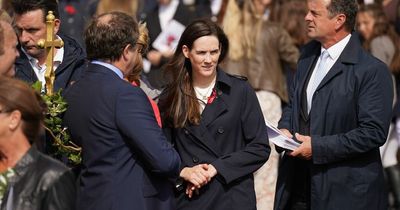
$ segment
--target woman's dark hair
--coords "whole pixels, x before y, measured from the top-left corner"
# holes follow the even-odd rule
[[[389,66],[390,71],[397,76],[400,76],[400,41],[399,37],[394,28],[390,23],[385,14],[381,5],[375,4],[370,4],[366,5],[361,5],[358,13],[366,13],[371,15],[375,22],[374,23],[372,33],[369,39],[364,41],[363,45],[365,49],[370,50],[371,41],[375,38],[384,35],[388,36],[393,43],[395,48],[395,52],[392,60]]]
[[[39,136],[43,130],[44,116],[46,111],[46,106],[40,95],[36,92],[29,86],[25,83],[19,80],[11,78],[5,77],[0,77],[0,103],[2,106],[3,112],[11,112],[17,110],[21,112],[22,124],[22,130],[24,134],[31,143],[37,140]]]
[[[183,55],[182,47],[185,45],[191,50],[195,41],[199,38],[205,36],[215,36],[219,40],[220,48],[220,56],[218,62],[219,64],[225,57],[229,48],[229,42],[223,30],[215,23],[209,20],[197,20],[188,25],[184,32],[182,34],[175,52],[172,58],[166,66],[164,70],[170,81],[165,90],[165,100],[160,100],[160,107],[165,122],[172,124],[173,127],[184,127],[187,123],[196,124],[200,123],[200,117],[199,102],[196,96],[192,83],[192,69],[190,60]]]

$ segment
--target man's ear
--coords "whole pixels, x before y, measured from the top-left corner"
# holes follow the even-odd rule
[[[183,45],[182,48],[183,55],[187,58],[189,58],[189,52],[190,52],[189,48],[185,45]]]
[[[131,44],[127,44],[124,48],[122,54],[123,59],[126,61],[130,59],[130,56],[128,56],[132,53],[134,53],[137,51],[132,50],[132,46]]]
[[[344,27],[344,25],[346,21],[346,16],[343,14],[338,14],[336,18],[335,29],[338,30],[343,27]]]
[[[61,23],[60,19],[55,19],[54,22],[54,34],[55,36],[58,32],[60,28],[60,23]]]

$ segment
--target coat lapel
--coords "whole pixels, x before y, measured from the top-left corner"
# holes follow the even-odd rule
[[[207,105],[201,116],[202,117],[201,122],[205,126],[207,127],[210,124],[221,115],[226,112],[228,111],[228,106],[225,102],[224,97],[225,97],[222,93],[222,91],[218,90],[217,93],[217,97],[214,101],[213,103]]]
[[[360,49],[360,44],[358,36],[358,34],[354,32],[351,37],[348,43],[342,52],[338,59],[323,79],[319,85],[316,90],[318,90],[324,87],[330,81],[335,77],[341,73],[345,68],[346,70],[346,65],[350,64],[354,64],[357,63],[358,57],[358,49]]]
[[[296,92],[299,103],[300,104],[304,103],[303,102],[302,100],[306,100],[307,99],[303,99],[303,90],[307,82],[308,75],[310,74],[314,65],[313,65],[316,59],[318,58],[319,54],[319,48],[315,46],[313,51],[311,51],[310,56],[307,57],[303,59],[299,60],[298,67],[298,69],[305,69],[305,71],[302,75],[302,77],[300,80],[299,87]],[[301,105],[299,108],[300,115],[306,122],[308,118],[307,108],[303,109]]]
[[[31,65],[28,58],[25,54],[21,49],[21,47],[18,48],[20,56],[20,57],[16,59],[15,64],[16,62],[16,71],[19,71],[15,73],[17,74],[24,75],[24,78],[28,78],[26,79],[33,83],[34,82],[38,80],[36,74],[31,66]],[[20,75],[19,77],[21,77]]]
[[[211,104],[207,104],[201,116],[201,120],[199,125],[193,126],[195,125],[188,126],[186,127],[189,132],[193,135],[206,147],[213,153],[218,156],[220,156],[221,152],[214,138],[210,132],[208,128],[212,122],[213,122],[222,115],[228,111],[228,105],[225,98],[229,94],[230,82],[230,78],[226,74],[221,71],[223,70],[218,70],[217,79],[216,89],[217,93],[217,98]]]

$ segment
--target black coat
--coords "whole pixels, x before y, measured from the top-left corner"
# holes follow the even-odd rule
[[[217,97],[212,104],[206,106],[201,116],[200,125],[188,125],[183,128],[177,129],[165,128],[169,135],[182,159],[182,167],[191,167],[203,163],[211,163],[218,172],[215,178],[200,189],[200,194],[190,199],[185,195],[184,190],[177,194],[177,209],[204,210],[208,209],[229,210],[256,210],[256,201],[254,188],[253,173],[267,161],[270,151],[265,123],[257,98],[254,91],[247,81],[226,74],[222,70],[218,70],[216,83]],[[161,108],[163,107],[163,102],[160,98]]]
[[[9,179],[9,183],[1,205],[1,210],[6,210],[8,205],[14,210],[75,210],[76,192],[76,184],[74,174],[65,166],[61,163],[42,154],[32,147],[28,151],[18,162],[14,169],[16,174]],[[10,194],[12,185],[12,195]]]
[[[385,64],[364,51],[359,42],[357,35],[353,34],[349,42],[340,56],[316,90],[312,100],[312,108],[309,115],[312,147],[311,182],[311,209],[320,210],[388,210],[387,199],[380,156],[379,147],[385,143],[391,117],[392,109],[393,90],[390,73]],[[278,127],[289,129],[292,133],[299,132],[300,127],[302,91],[305,85],[308,72],[312,70],[312,63],[320,54],[321,46],[319,42],[311,41],[304,49],[298,63],[298,69],[294,80],[293,93],[290,98],[290,103],[284,111]],[[292,181],[296,178],[295,159],[284,154],[280,166],[275,201],[275,210],[282,210],[287,203],[292,189]]]
[[[63,60],[55,71],[55,76],[54,91],[61,89],[65,90],[67,87],[80,78],[82,72],[86,65],[85,59],[86,55],[84,51],[78,43],[73,39],[67,36],[61,35],[59,34],[64,43],[64,55]],[[16,71],[15,77],[31,84],[37,81],[38,79],[31,65],[27,56],[22,52],[21,47],[18,48],[20,57],[16,59],[15,65]]]

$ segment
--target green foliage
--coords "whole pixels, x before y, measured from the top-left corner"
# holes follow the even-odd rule
[[[68,133],[67,128],[62,126],[62,121],[61,116],[66,112],[67,108],[67,104],[61,94],[61,89],[52,95],[42,94],[42,97],[47,105],[47,111],[45,119],[45,128],[52,138],[52,143],[55,148],[55,154],[50,155],[57,156],[64,156],[68,157],[70,164],[75,165],[80,164],[81,160],[81,148],[76,145],[72,142]],[[38,81],[31,86],[36,90],[40,92],[42,86],[40,81]]]

